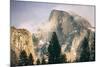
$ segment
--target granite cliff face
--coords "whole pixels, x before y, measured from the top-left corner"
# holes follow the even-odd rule
[[[96,60],[95,59],[95,29],[92,27],[91,26],[89,22],[85,19],[80,16],[73,13],[69,13],[64,11],[58,10],[53,10],[50,15],[49,20],[49,21],[51,24],[52,26],[53,24],[52,31],[55,31],[57,34],[60,44],[62,48],[62,54],[65,54],[66,56],[66,61],[69,62],[84,61]],[[85,53],[89,55],[87,57],[85,54]],[[82,57],[84,56],[85,58]]]
[[[16,66],[19,62],[18,63],[20,52],[24,50],[26,53],[28,57],[31,52],[32,55],[35,62],[36,56],[35,55],[34,46],[32,40],[32,36],[30,32],[25,29],[18,29],[14,27],[11,27],[11,43],[10,41],[11,45],[11,58],[12,64],[16,64]],[[17,62],[12,62],[15,61]],[[15,55],[15,56],[14,57],[14,55]],[[16,59],[15,60],[15,58],[16,58]],[[33,63],[34,63],[34,62],[33,61]]]
[[[60,42],[63,42],[64,41],[64,37],[68,36],[67,35],[67,34],[77,32],[81,33],[80,32],[80,31],[84,31],[83,30],[91,27],[90,23],[86,20],[80,16],[77,15],[73,13],[74,14],[63,11],[59,10],[52,10],[52,11],[49,18],[49,22],[50,22],[52,26],[52,30],[55,30],[57,34],[60,38],[61,39]]]
[[[49,46],[56,44],[57,45],[53,40],[55,40],[55,36],[54,38],[53,33],[54,31],[56,36],[57,34],[57,37],[56,37],[59,43],[61,50],[59,50],[60,51],[62,52],[58,54],[60,55],[58,58],[57,61],[59,58],[61,59],[62,57],[59,57],[61,56],[65,56],[63,57],[63,61],[62,63],[69,62],[79,62],[94,61],[95,59],[95,28],[92,27],[88,21],[80,16],[73,13],[71,13],[59,10],[52,10],[50,14],[49,20],[48,21],[50,25],[48,25],[49,29],[47,28],[49,30],[45,30],[45,28],[41,29],[38,31],[32,34],[27,30],[25,29],[18,29],[14,27],[11,27],[11,58],[11,62],[13,65],[17,65],[19,62],[19,60],[20,52],[24,50],[26,52],[27,56],[29,56],[31,52],[34,62],[33,60],[33,64],[48,64],[50,59],[49,55],[49,51],[48,50]],[[54,51],[58,48],[53,47],[51,48],[50,49]],[[56,48],[54,49],[51,49],[53,48]],[[52,42],[54,43],[51,43]]]

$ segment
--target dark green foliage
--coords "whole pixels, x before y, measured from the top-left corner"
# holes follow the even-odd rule
[[[24,66],[28,65],[28,60],[26,52],[24,50],[22,51],[21,52],[19,58],[19,64],[20,66]]]
[[[30,53],[28,60],[28,64],[31,65],[33,65],[33,61],[34,62],[32,54]]]
[[[82,62],[89,61],[90,53],[89,48],[88,39],[86,38],[85,37],[81,47],[82,51],[80,56],[80,60],[78,61]]]
[[[95,61],[95,31],[93,34],[92,32],[93,38],[91,46],[91,50],[90,57],[90,61]]]
[[[21,66],[32,65],[33,65],[33,61],[34,62],[32,54],[30,53],[28,57],[26,53],[24,50],[20,52],[19,60],[19,64],[17,65]]]
[[[61,62],[60,59],[61,51],[61,47],[58,40],[57,36],[55,32],[54,31],[51,39],[50,44],[48,48],[49,56],[49,63],[48,61],[49,64],[60,63]]]

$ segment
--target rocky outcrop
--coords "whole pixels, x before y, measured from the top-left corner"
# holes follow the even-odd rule
[[[52,10],[52,11],[49,18],[49,22],[50,22],[52,26],[52,30],[56,31],[56,32],[59,37],[59,41],[62,42],[66,40],[64,39],[68,34],[72,32],[72,33],[75,32],[79,32],[84,30],[82,29],[85,29],[89,27],[91,27],[90,23],[86,20],[80,16],[73,13],[73,14],[63,11],[59,10]]]
[[[78,15],[59,10],[52,10],[49,18],[50,28],[51,26],[50,30],[51,29],[49,32],[49,35],[44,35],[46,36],[50,36],[48,37],[49,39],[46,39],[49,41],[43,41],[44,43],[43,47],[41,47],[39,54],[40,54],[40,58],[45,55],[48,54],[48,44],[46,42],[49,42],[50,39],[51,40],[52,34],[52,32],[56,32],[59,42],[61,46],[61,49],[62,55],[65,55],[66,61],[67,62],[78,62],[93,61],[95,60],[95,28],[91,27],[90,23],[85,19]],[[50,46],[50,43],[49,44]]]
[[[25,29],[18,29],[14,27],[11,27],[11,58],[11,63],[15,65],[16,65],[20,62],[18,61],[21,50],[22,52],[24,49],[28,57],[31,52],[34,61],[33,64],[43,64],[45,60],[45,64],[48,64],[50,59],[49,57],[49,53],[48,48],[52,43],[50,43],[51,39],[53,40],[52,41],[56,38],[54,38],[52,39],[53,36],[52,37],[53,32],[55,32],[57,36],[57,41],[58,39],[59,44],[61,47],[61,53],[59,55],[65,57],[60,57],[60,59],[64,59],[61,61],[66,62],[79,62],[94,61],[95,59],[95,28],[91,26],[89,22],[85,19],[80,16],[73,13],[69,13],[64,11],[58,10],[52,10],[49,19],[48,27],[51,27],[47,30],[44,29],[46,28],[40,29],[36,32],[32,34],[28,31]],[[56,48],[55,46],[55,49],[51,48],[50,49],[54,51],[55,51]],[[54,45],[57,43],[53,44]]]
[[[62,47],[61,51],[63,52],[61,53],[66,55],[66,61],[69,62],[73,62],[84,61],[88,61],[95,60],[95,29],[92,27],[91,26],[89,22],[85,19],[80,16],[73,13],[69,13],[64,11],[58,10],[53,10],[50,15],[49,20],[49,21],[51,24],[52,26],[53,24],[52,30],[56,32],[61,46]],[[86,55],[87,53],[87,57]]]
[[[32,40],[32,36],[30,32],[25,29],[18,29],[14,27],[11,27],[11,42],[10,40],[11,48],[11,61],[17,61],[15,62],[10,63],[13,64],[17,65],[19,62],[18,63],[20,52],[24,50],[25,50],[26,53],[28,57],[30,53],[32,54],[34,62],[32,63],[36,64],[35,63],[36,56],[35,55],[34,46]],[[16,57],[17,59],[14,58]],[[15,54],[16,56],[14,56]]]

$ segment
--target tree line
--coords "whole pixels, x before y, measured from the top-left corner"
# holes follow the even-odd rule
[[[67,63],[66,59],[67,61],[65,54],[62,55],[61,50],[61,45],[60,45],[57,37],[56,32],[53,32],[52,37],[49,43],[50,43],[48,49],[48,63],[45,61],[45,58],[42,58],[42,64],[38,58],[36,62],[37,64],[35,65],[45,64],[52,64],[63,63]],[[34,61],[32,54],[30,53],[28,57],[25,51],[26,50],[23,50],[22,52],[21,50],[18,61],[18,65],[21,66],[34,65],[33,63]],[[75,62],[78,62],[89,61],[89,57],[90,55],[88,48],[89,50],[88,42],[89,41],[85,38],[81,47],[82,49],[83,47],[83,50],[80,55],[80,59]]]

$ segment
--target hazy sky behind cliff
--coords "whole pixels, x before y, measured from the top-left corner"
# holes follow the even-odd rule
[[[95,17],[94,19],[95,15],[95,10],[94,6],[90,6],[74,5],[61,4],[47,3],[35,2],[27,1],[14,1],[12,2],[11,0],[11,14],[10,12],[11,16],[11,26],[14,26],[18,28],[25,28],[29,30],[31,32],[32,32],[36,31],[39,27],[45,25],[43,24],[48,23],[48,21],[50,13],[53,9],[62,10],[67,11],[65,12],[70,12],[70,11],[75,13],[83,17],[89,21],[92,26],[95,26]]]

